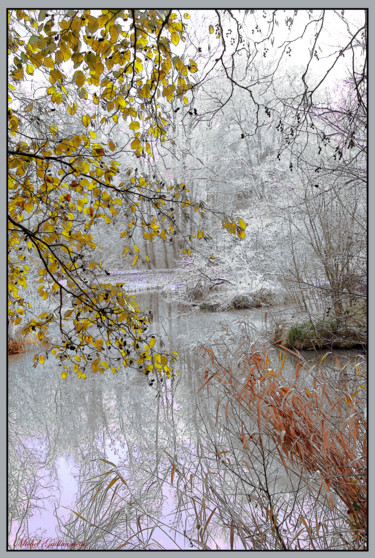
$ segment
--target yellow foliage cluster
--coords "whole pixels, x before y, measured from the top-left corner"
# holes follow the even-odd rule
[[[176,234],[173,211],[165,207],[166,201],[182,209],[191,205],[185,185],[168,186],[145,177],[121,176],[119,156],[121,151],[116,140],[116,128],[121,121],[127,124],[130,149],[136,157],[153,157],[153,142],[165,141],[169,124],[163,110],[170,102],[188,104],[193,92],[192,74],[198,73],[198,64],[192,59],[184,60],[180,46],[185,40],[186,14],[181,18],[171,10],[101,9],[32,10],[12,9],[8,11],[9,60],[8,121],[10,138],[8,154],[9,304],[9,323],[16,326],[23,322],[23,335],[35,334],[42,341],[53,324],[62,340],[52,344],[51,351],[66,378],[70,369],[82,378],[86,377],[87,370],[116,372],[122,366],[135,366],[146,372],[171,375],[176,355],[153,348],[155,341],[148,333],[150,318],[140,312],[134,300],[125,293],[122,286],[103,283],[97,279],[103,272],[102,265],[95,261],[92,228],[101,220],[109,225],[121,211],[125,221],[121,237],[129,237],[136,226],[144,228],[144,238],[151,242],[156,237],[166,242]],[[37,295],[49,310],[29,318],[29,263],[37,272]],[[24,98],[25,86],[33,79],[44,92],[43,107],[37,101]],[[146,198],[156,213],[147,223],[143,218],[142,205]],[[133,256],[132,267],[142,258],[136,245],[123,251]],[[69,136],[60,123],[70,119],[73,132]],[[44,363],[48,355],[36,355],[35,365]],[[197,204],[194,208],[200,215],[205,211]],[[203,230],[199,229],[196,237],[203,239]],[[245,229],[240,223],[240,238]],[[61,115],[61,120],[54,118],[55,113]]]

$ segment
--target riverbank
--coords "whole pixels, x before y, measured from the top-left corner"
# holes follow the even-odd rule
[[[343,318],[333,318],[329,319],[318,320],[314,322],[311,320],[293,325],[277,325],[272,340],[276,343],[280,344],[288,348],[301,350],[326,349],[353,349],[358,348],[363,350],[367,350],[367,329],[365,321],[360,322],[355,325],[349,323]]]

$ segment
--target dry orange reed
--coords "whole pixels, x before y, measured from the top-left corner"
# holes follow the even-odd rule
[[[8,344],[7,349],[8,355],[12,355],[26,352],[31,347],[29,346],[40,344],[44,345],[49,346],[49,341],[47,340],[40,341],[35,334],[29,334],[25,336],[19,333],[12,337],[8,337]]]
[[[226,398],[225,413],[227,415],[228,403],[234,400],[251,416],[257,421],[260,431],[272,438],[284,467],[288,470],[288,464],[299,462],[310,474],[319,470],[322,480],[318,496],[324,492],[333,510],[334,505],[331,493],[335,493],[346,506],[354,542],[361,546],[366,537],[367,527],[367,425],[363,409],[365,401],[357,399],[358,392],[354,394],[333,387],[320,369],[313,380],[313,388],[306,388],[299,377],[301,366],[306,369],[306,364],[297,363],[295,378],[291,380],[282,375],[283,361],[277,372],[273,369],[266,352],[257,351],[253,345],[251,352],[243,355],[236,367],[221,364],[211,348],[203,348],[209,355],[212,365],[211,372],[205,371],[206,379],[201,389],[215,379],[225,387]],[[243,430],[237,434],[245,450],[252,436],[245,436]]]

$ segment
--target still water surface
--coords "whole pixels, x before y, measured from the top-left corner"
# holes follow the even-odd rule
[[[117,374],[89,375],[85,381],[74,376],[62,380],[52,358],[43,365],[33,369],[32,353],[10,356],[9,361],[9,497],[10,527],[9,543],[11,548],[19,548],[24,539],[61,540],[60,526],[72,516],[72,509],[83,515],[82,504],[77,503],[77,498],[85,492],[89,479],[105,472],[111,468],[105,461],[112,462],[121,469],[123,477],[137,498],[142,495],[145,514],[151,511],[154,517],[163,518],[165,526],[153,531],[153,539],[164,548],[189,548],[188,540],[183,536],[183,528],[172,536],[168,529],[174,503],[170,492],[151,480],[160,479],[170,467],[168,455],[190,460],[201,440],[199,432],[202,416],[210,429],[211,414],[205,399],[199,390],[203,380],[201,344],[215,345],[223,335],[225,327],[236,328],[239,322],[251,323],[258,332],[267,327],[272,328],[272,314],[278,322],[277,312],[293,314],[293,309],[260,309],[218,313],[205,313],[196,308],[178,306],[167,302],[155,292],[138,295],[138,303],[141,308],[152,308],[154,316],[153,330],[173,340],[173,348],[181,354],[179,369],[181,376],[169,382],[159,397],[143,374],[128,370]],[[218,541],[218,548],[226,548],[225,543]],[[76,533],[78,539],[86,535]],[[293,370],[296,364],[289,363]]]

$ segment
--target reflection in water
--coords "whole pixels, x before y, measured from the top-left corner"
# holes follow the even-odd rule
[[[202,433],[205,428],[219,445],[221,433],[216,430],[216,402],[209,398],[205,390],[198,391],[205,375],[200,344],[215,345],[223,335],[224,328],[236,327],[235,322],[251,322],[259,331],[264,323],[264,309],[213,314],[167,304],[156,292],[138,296],[139,306],[152,308],[154,316],[153,331],[173,340],[173,348],[180,353],[180,377],[175,377],[160,389],[149,386],[145,375],[126,369],[120,374],[90,375],[83,382],[74,375],[67,380],[61,379],[52,357],[44,365],[33,369],[32,354],[18,355],[9,357],[9,543],[11,548],[18,548],[20,537],[44,536],[54,538],[61,534],[87,544],[87,548],[194,548],[192,531],[182,510],[179,517],[172,513],[178,505],[179,483],[185,484],[184,491],[193,487],[192,456],[199,456],[203,449]],[[338,369],[332,357],[327,357],[325,363],[336,374]],[[216,533],[216,548],[226,548],[221,535]],[[184,479],[184,462],[190,471],[189,477]],[[71,513],[70,508],[83,516],[87,521]],[[181,470],[172,467],[175,462],[181,464]],[[232,348],[229,344],[225,350],[229,354]],[[290,364],[292,374],[296,365]],[[155,517],[159,523],[155,529]]]

